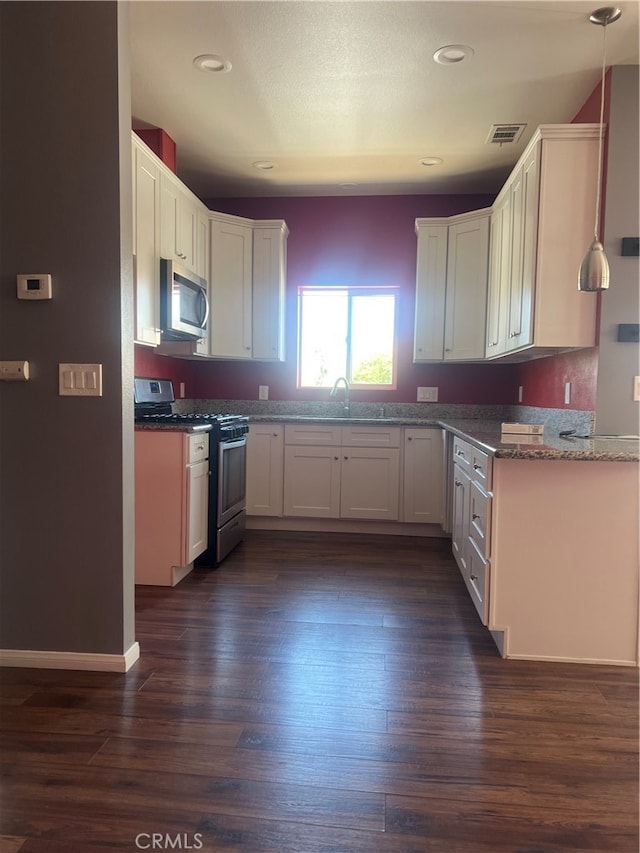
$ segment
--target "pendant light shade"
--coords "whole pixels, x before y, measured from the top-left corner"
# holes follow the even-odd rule
[[[579,290],[585,292],[595,292],[608,289],[610,281],[609,265],[602,244],[599,240],[594,239],[582,262],[579,273]]]
[[[606,49],[606,29],[607,25],[619,19],[621,15],[621,10],[615,7],[603,7],[594,11],[590,16],[589,20],[593,23],[603,27],[603,39],[599,141],[597,186],[594,233],[594,239],[581,264],[578,276],[578,289],[582,292],[596,292],[603,291],[609,288],[610,280],[609,266],[599,234],[600,226],[600,218],[602,171],[602,154],[604,127],[603,121],[604,115],[605,81]]]

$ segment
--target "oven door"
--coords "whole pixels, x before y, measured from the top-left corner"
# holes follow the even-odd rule
[[[221,440],[218,446],[218,512],[217,523],[218,529],[245,508],[246,502],[246,435],[227,440]]]

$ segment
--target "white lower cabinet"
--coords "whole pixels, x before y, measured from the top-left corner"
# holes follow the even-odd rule
[[[490,551],[491,494],[489,490],[492,480],[492,459],[486,454],[459,438],[455,438],[453,445],[454,462],[452,491],[453,509],[452,534],[452,550],[466,586],[483,623],[487,626],[489,613]]]
[[[207,433],[192,434],[178,431],[142,429],[135,432],[135,483],[136,553],[135,582],[139,584],[173,586],[191,571],[194,559],[208,548],[208,532],[209,438]]]
[[[285,445],[284,466],[284,515],[317,518],[340,518],[340,478],[341,474],[340,447]]]
[[[248,516],[281,516],[283,512],[283,472],[284,430],[282,425],[267,423],[265,424],[250,424],[247,440],[247,471],[246,508]]]
[[[443,481],[444,461],[444,442],[443,431],[438,428],[404,428],[403,496],[403,505],[402,522],[441,524],[443,519],[444,497]]]
[[[317,518],[335,518],[397,521],[399,517],[400,462],[400,427],[309,426],[285,425],[284,495],[284,515]]]
[[[637,539],[624,534],[637,526],[639,503],[637,463],[551,459],[493,458],[464,439],[453,437],[452,549],[467,589],[483,623],[490,631],[502,656],[509,658],[626,665],[638,664],[638,590]],[[580,507],[598,505],[597,516],[580,511]]]

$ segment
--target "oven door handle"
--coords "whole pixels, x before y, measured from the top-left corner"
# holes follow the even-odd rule
[[[243,446],[247,443],[246,435],[245,435],[231,439],[227,439],[223,438],[220,441],[220,446],[222,450],[231,449]]]

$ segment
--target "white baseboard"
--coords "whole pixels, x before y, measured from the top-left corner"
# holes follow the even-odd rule
[[[16,667],[119,672],[127,672],[134,663],[139,659],[140,651],[138,642],[134,642],[130,648],[122,655],[30,650],[0,649],[0,666]]]

